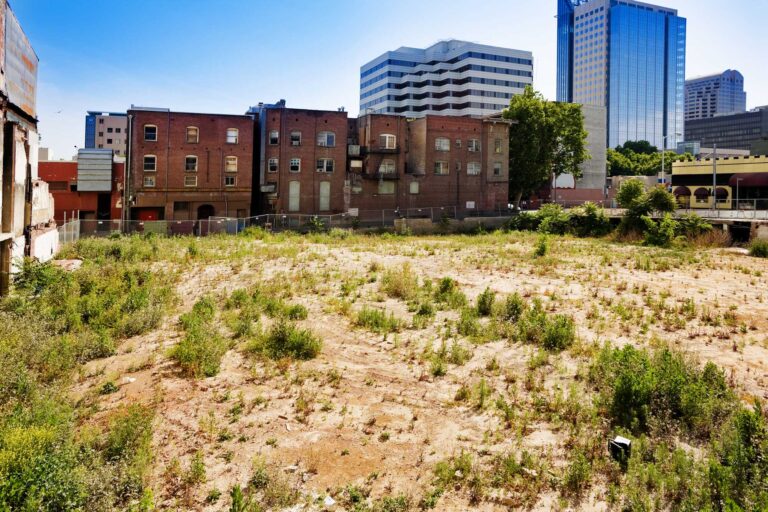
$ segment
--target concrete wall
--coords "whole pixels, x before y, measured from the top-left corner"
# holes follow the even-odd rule
[[[584,115],[584,125],[588,133],[587,142],[587,148],[592,158],[583,163],[581,167],[583,175],[580,179],[576,180],[575,189],[604,189],[606,177],[607,155],[606,141],[607,137],[607,112],[606,107],[582,105],[582,111]]]

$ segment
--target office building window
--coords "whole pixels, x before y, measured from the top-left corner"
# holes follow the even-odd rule
[[[447,175],[448,173],[448,163],[444,161],[435,161],[434,164],[434,174],[437,175]]]
[[[329,131],[319,132],[317,139],[317,145],[323,147],[335,147],[335,133]]]
[[[384,180],[378,182],[378,194],[383,195],[391,195],[395,193],[395,182],[391,181],[382,181]]]
[[[143,170],[146,172],[156,172],[156,164],[157,160],[155,155],[145,155],[143,159]]]
[[[121,128],[115,128],[115,133],[121,133]]]
[[[238,158],[235,156],[226,156],[225,159],[225,172],[238,172]]]
[[[195,156],[187,156],[185,159],[185,171],[188,172],[197,172],[198,168],[198,158]]]
[[[196,187],[197,185],[197,176],[185,176],[184,179],[184,186],[187,187]]]
[[[435,150],[438,151],[449,151],[450,149],[450,140],[447,138],[436,138],[435,141]]]
[[[106,141],[107,144],[111,144],[113,143],[113,139],[107,139],[107,143]]]
[[[274,173],[278,172],[279,168],[279,163],[278,158],[270,158],[268,161],[268,172]]]
[[[301,132],[299,131],[292,131],[290,134],[290,140],[291,146],[300,146],[301,144]]]
[[[107,129],[107,133],[113,133],[113,131],[114,131],[112,127],[108,127]]]
[[[379,143],[382,149],[396,149],[396,136],[391,134],[381,134],[379,137]]]
[[[292,172],[300,172],[301,168],[301,159],[299,158],[293,158],[291,159],[290,160],[289,167],[289,171]]]
[[[239,130],[235,128],[228,128],[226,132],[226,143],[229,144],[238,144],[239,134]]]
[[[279,143],[279,132],[276,130],[271,130],[269,133],[269,144],[272,145],[278,145]]]
[[[144,186],[144,187],[149,188],[154,188],[156,185],[156,180],[155,176],[145,176],[143,180]]]
[[[144,125],[144,141],[157,141],[157,125]]]
[[[316,168],[317,172],[333,173],[334,168],[334,159],[323,159],[318,159]]]
[[[186,142],[189,143],[195,143],[193,144],[199,143],[199,128],[191,126],[186,128]]]
[[[225,187],[234,187],[236,184],[236,176],[225,176],[224,179],[224,183]]]
[[[502,152],[502,140],[497,138],[494,142],[494,153],[499,154]]]
[[[467,166],[467,174],[470,175],[477,175],[481,174],[481,164],[478,162],[469,162]]]

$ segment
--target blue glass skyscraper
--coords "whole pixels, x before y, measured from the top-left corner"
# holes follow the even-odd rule
[[[607,145],[613,148],[627,141],[646,140],[659,147],[676,148],[677,142],[684,140],[684,107],[686,20],[678,16],[676,10],[629,0],[558,0],[558,61],[557,100],[607,107],[608,125]]]

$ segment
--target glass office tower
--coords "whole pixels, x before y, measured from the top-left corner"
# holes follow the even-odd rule
[[[607,147],[615,147],[627,141],[646,140],[661,148],[666,135],[666,148],[675,149],[678,141],[684,140],[684,99],[686,20],[678,16],[675,10],[629,0],[558,0],[558,100],[607,107],[608,125]]]

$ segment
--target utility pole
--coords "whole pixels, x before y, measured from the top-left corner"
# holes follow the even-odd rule
[[[717,145],[713,143],[713,188],[712,192],[713,198],[713,210],[717,211]]]

